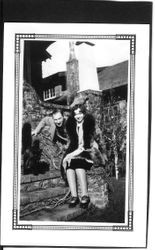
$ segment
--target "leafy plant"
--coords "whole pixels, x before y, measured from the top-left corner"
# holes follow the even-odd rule
[[[104,135],[107,146],[108,153],[108,157],[109,161],[107,163],[107,167],[108,171],[110,171],[111,175],[115,175],[116,179],[118,179],[120,173],[124,174],[125,172],[126,147],[126,143],[127,123],[126,117],[127,111],[126,102],[125,100],[121,101],[115,98],[115,96],[111,92],[110,99],[110,100],[107,106],[108,111],[106,115],[106,119],[103,120],[106,121],[104,125]],[[113,167],[114,165],[114,169],[112,169]],[[111,168],[111,172],[109,169]],[[109,166],[110,163],[110,168]]]

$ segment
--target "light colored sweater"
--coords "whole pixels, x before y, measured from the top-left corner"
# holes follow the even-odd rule
[[[53,140],[55,132],[56,126],[52,117],[48,116],[46,117],[44,117],[39,123],[35,130],[35,133],[38,134],[39,134],[46,126],[47,128],[48,129],[52,140]]]

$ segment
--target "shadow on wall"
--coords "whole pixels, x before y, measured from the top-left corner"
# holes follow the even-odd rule
[[[22,162],[21,166],[22,170],[22,174],[36,174],[34,175],[42,174],[48,171],[49,171],[49,165],[45,162],[40,160],[42,151],[40,148],[40,143],[38,139],[34,140],[32,140],[31,131],[31,127],[30,123],[26,122],[27,123],[24,123],[22,130]]]

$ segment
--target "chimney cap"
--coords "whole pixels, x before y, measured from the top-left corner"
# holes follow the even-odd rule
[[[95,46],[95,44],[90,42],[77,41],[76,44],[77,46],[80,45],[84,43],[91,46]]]

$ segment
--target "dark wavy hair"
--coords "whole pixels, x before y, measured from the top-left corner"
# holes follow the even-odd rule
[[[71,116],[74,117],[75,113],[74,112],[75,110],[80,109],[83,114],[85,115],[86,113],[86,109],[85,105],[81,104],[78,104],[74,106],[71,110]]]

